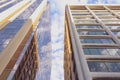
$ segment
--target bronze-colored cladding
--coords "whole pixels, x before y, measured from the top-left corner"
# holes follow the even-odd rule
[[[16,80],[20,80],[22,77],[23,80],[27,80],[27,77],[25,76],[29,76],[29,79],[34,80],[35,79],[35,75],[37,70],[38,63],[36,63],[37,58],[34,56],[38,56],[34,53],[36,53],[36,46],[34,37],[33,37],[28,47],[22,60],[20,63],[18,68],[17,71],[16,71],[14,76],[13,79],[16,78],[18,79]],[[27,72],[26,70],[27,68]]]
[[[72,54],[71,43],[70,42],[69,28],[67,24],[65,24],[65,37],[64,38],[66,39],[64,40],[65,43],[64,43],[64,70],[66,70],[64,71],[65,73],[64,73],[65,75],[64,76],[65,76],[65,80],[72,80],[72,79],[70,79],[70,76],[73,76],[70,74],[71,71],[70,70],[71,70],[71,63],[69,61],[71,61],[71,54]],[[67,23],[67,22],[66,22]]]

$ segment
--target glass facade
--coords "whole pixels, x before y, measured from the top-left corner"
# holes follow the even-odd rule
[[[67,32],[67,28],[65,31],[65,42],[64,59],[65,80],[76,80],[78,77],[78,80],[120,80],[120,42],[119,38],[120,38],[119,34],[120,30],[119,31],[120,25],[119,17],[120,15],[120,6],[118,5],[80,5],[76,4],[78,5],[68,5],[66,8],[66,13],[65,15],[66,19],[66,23],[68,30],[69,33],[66,33]],[[66,47],[73,49],[69,52],[70,51],[67,51]],[[69,79],[69,69],[70,71],[71,79]],[[67,39],[66,36],[70,37],[70,40]],[[67,44],[69,40],[70,42],[71,43]],[[68,58],[68,56],[72,56]],[[78,75],[80,76],[76,76],[76,74]],[[67,47],[70,46],[71,44],[71,47]]]
[[[120,29],[120,26],[107,26],[108,28],[113,29]]]
[[[103,14],[99,13],[101,14],[95,14],[98,16],[111,16],[111,14]]]
[[[7,48],[7,46],[17,33],[21,28],[23,25],[35,10],[39,5],[41,1],[39,0],[36,1],[22,13],[13,21],[8,25],[1,31],[0,32],[0,39],[1,45],[0,43],[1,48],[0,46],[0,52],[2,52],[2,51],[6,46]]]
[[[102,38],[98,39],[92,39],[87,38],[83,39],[80,39],[82,43],[97,43],[101,44],[99,43],[106,44],[114,44],[114,41],[111,39],[100,39]]]
[[[93,28],[98,29],[103,28],[100,26],[77,26],[75,27],[79,29],[80,27],[80,29],[85,28],[92,28],[95,29]]]
[[[17,49],[15,49],[15,53],[11,54],[13,55],[10,59],[9,63],[6,66],[8,67],[1,73],[0,78],[0,80],[50,80],[52,63],[52,59],[51,54],[52,50],[51,43],[51,37],[50,18],[50,7],[48,2],[46,1],[48,0],[32,0],[30,4],[28,8],[27,8],[20,14],[11,22],[3,28],[0,32],[0,53],[2,53],[12,44],[9,44],[15,40],[17,41],[14,42],[18,42],[17,47]],[[36,20],[35,23],[33,17],[31,17],[31,15],[34,16],[37,9],[38,11],[43,16],[38,15]],[[20,35],[20,42],[19,39],[15,39],[17,35]],[[17,3],[21,1],[22,0],[16,0],[15,2]],[[16,5],[12,3],[8,8],[6,8],[7,9],[13,5]],[[23,28],[24,29],[26,30],[29,29],[29,31],[24,32]],[[38,6],[41,10],[40,12],[37,8],[38,8]],[[20,34],[21,30],[23,32],[23,33]],[[37,19],[39,19],[38,21],[37,23]],[[5,2],[10,1],[8,0]],[[44,9],[40,8],[43,7]],[[3,11],[1,10],[0,10],[1,12]],[[35,27],[35,29],[32,28]],[[5,7],[4,9],[5,11]],[[20,10],[22,10],[21,8]],[[15,14],[17,14],[16,12]],[[22,36],[22,40],[21,38]],[[42,7],[39,7],[40,6]],[[27,26],[27,29],[26,28]]]
[[[1,12],[9,8],[15,4],[17,2],[13,2],[15,3],[12,3],[4,7],[0,8],[0,12]]]
[[[116,31],[118,32],[112,32],[113,34],[119,36],[120,35],[120,31]]]
[[[19,2],[21,1],[17,1],[17,0],[5,6],[0,8],[0,13],[6,10]],[[13,0],[9,0],[7,1],[11,1]],[[7,2],[6,1],[6,3],[7,3]],[[4,4],[5,4],[5,3],[4,2]],[[1,4],[1,6],[2,6],[2,5]]]
[[[48,5],[47,9],[46,9],[41,18],[37,27],[36,32],[38,47],[38,51],[39,61],[40,63],[38,67],[39,67],[37,72],[36,79],[37,80],[50,80],[51,74],[52,60],[52,56],[51,51],[52,53],[51,38],[51,34],[50,19],[50,5]]]
[[[12,0],[6,0],[2,2],[1,1],[0,5],[2,5]]]
[[[83,50],[85,55],[107,55],[116,56],[120,55],[120,49],[116,49],[106,48],[84,48]]]
[[[94,32],[90,31],[78,31],[78,34],[81,35],[108,35],[107,32],[102,32],[98,31]]]
[[[91,72],[120,72],[120,63],[118,62],[97,62],[93,61],[95,62],[89,61],[88,60],[88,65]]]

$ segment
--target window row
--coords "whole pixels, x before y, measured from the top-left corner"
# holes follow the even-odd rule
[[[120,49],[116,49],[106,48],[84,48],[83,50],[85,55],[112,55],[112,56],[116,55],[120,55]]]
[[[108,28],[113,29],[120,29],[120,26],[107,26]]]
[[[86,38],[85,39],[81,39],[79,40],[83,43],[98,43],[109,44],[107,43],[111,44],[114,44],[115,42],[111,39],[100,39],[102,38],[98,39],[94,39]]]
[[[87,28],[92,28],[97,29],[98,28],[99,29],[103,27],[100,26],[76,26],[76,28],[82,28],[80,29]]]
[[[93,61],[95,62],[89,61],[88,64],[89,70],[92,72],[120,72],[120,62],[97,62]]]
[[[111,32],[115,35],[119,35],[118,36],[120,35],[120,31],[118,32]]]
[[[94,14],[97,16],[112,16],[112,14]]]
[[[103,32],[97,31],[98,32],[94,31],[95,32],[87,31],[78,31],[78,34],[81,35],[108,35],[107,32]]]

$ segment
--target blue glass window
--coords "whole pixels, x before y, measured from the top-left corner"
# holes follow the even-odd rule
[[[118,62],[99,62],[95,61],[97,62],[93,61],[94,62],[90,61],[88,63],[89,70],[92,72],[120,72],[120,63]]]
[[[1,8],[0,7],[0,12],[2,12],[6,10],[16,4],[18,2],[14,2],[12,3],[11,3]]]
[[[120,55],[120,49],[116,49],[102,48],[84,48],[83,50],[85,55],[112,55],[113,56]]]
[[[76,28],[82,28],[80,29],[85,28],[96,28],[94,29],[98,28],[101,28],[101,26],[76,26]]]
[[[113,29],[120,29],[120,26],[107,26],[108,28]]]
[[[86,38],[85,39],[81,39],[79,40],[83,43],[101,43],[105,44],[109,43],[110,44],[114,44],[115,42],[111,39],[92,39],[88,38],[90,39]]]
[[[120,35],[120,31],[116,31],[118,32],[111,32],[115,35]]]
[[[105,64],[101,62],[88,62],[88,66],[90,71],[93,72],[107,72],[108,70]]]
[[[78,34],[81,35],[108,35],[107,32],[98,32],[100,31],[96,32],[84,31],[78,31]]]

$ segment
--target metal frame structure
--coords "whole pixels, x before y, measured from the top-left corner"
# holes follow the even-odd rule
[[[64,60],[65,80],[119,80],[120,78],[120,72],[91,72],[89,68],[88,63],[89,61],[94,62],[120,62],[120,56],[119,52],[118,52],[117,56],[114,51],[111,55],[101,55],[93,54],[95,55],[85,54],[85,53],[83,49],[86,48],[98,49],[102,48],[117,49],[119,51],[120,45],[119,34],[117,35],[112,32],[114,32],[119,33],[120,29],[114,27],[119,27],[120,25],[120,5],[89,5],[69,4],[71,5],[67,5],[65,11],[65,43]],[[113,45],[112,43],[103,43],[91,42],[87,43],[87,40],[85,43],[85,39],[110,39],[113,41]],[[99,34],[97,35],[96,33],[92,34],[88,34],[87,32],[102,32],[104,31],[108,34]],[[99,26],[102,28],[93,28],[90,26]],[[110,28],[111,25],[114,28]],[[88,31],[85,33],[83,33],[82,32],[83,30],[83,32]],[[82,40],[83,38],[84,42],[83,44]],[[80,32],[81,32],[82,34],[77,33]],[[87,28],[85,27],[88,26]]]

